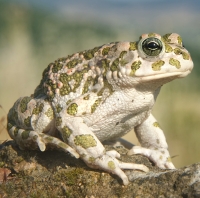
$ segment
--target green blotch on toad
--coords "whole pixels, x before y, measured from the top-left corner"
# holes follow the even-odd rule
[[[30,101],[32,98],[30,97],[25,97],[21,100],[20,107],[22,113],[23,113],[27,110],[27,106]]]
[[[170,58],[169,63],[170,65],[175,66],[178,70],[181,66],[180,63],[181,62],[173,58]]]
[[[91,112],[94,113],[96,109],[100,104],[101,103],[101,99],[99,99],[101,98],[97,99],[93,105],[91,107]]]
[[[152,68],[154,71],[158,71],[162,69],[160,68],[166,63],[164,61],[160,60],[158,61],[156,61],[156,62],[152,64]]]
[[[68,139],[72,133],[72,130],[70,129],[66,126],[65,125],[62,129],[62,136],[64,141],[67,142],[68,140]]]
[[[170,45],[166,44],[165,45],[165,52],[168,53],[173,52],[173,49]]]
[[[45,114],[51,121],[54,117],[54,113],[52,108],[48,108],[48,109],[45,113]]]
[[[153,125],[155,127],[159,127],[160,129],[160,126],[158,122],[154,122]]]
[[[76,115],[76,114],[78,110],[78,105],[76,103],[72,103],[67,109],[67,113],[70,115]]]
[[[103,56],[107,55],[110,49],[110,47],[107,47],[103,49],[102,54]]]
[[[131,66],[131,70],[132,70],[130,74],[132,76],[134,76],[135,72],[139,69],[141,64],[142,64],[141,61],[134,61]]]
[[[62,122],[62,118],[61,117],[57,117],[55,123],[56,121],[56,126],[61,126]]]
[[[130,51],[134,51],[137,50],[137,43],[135,42],[130,42],[130,46],[129,49]]]
[[[18,134],[19,129],[17,128],[15,128],[14,131],[14,136],[16,137]],[[22,139],[23,139],[23,138],[22,137]]]
[[[109,161],[108,163],[108,167],[112,170],[114,170],[116,167],[113,161]]]
[[[119,58],[118,58],[114,60],[110,68],[111,71],[113,72],[118,70],[119,60]]]
[[[22,134],[22,139],[25,139],[23,140],[28,139],[30,132],[31,131],[23,131]]]
[[[24,123],[27,127],[31,127],[31,117],[30,116],[28,117],[25,119],[24,118]]]
[[[74,143],[79,146],[83,147],[85,149],[92,147],[95,147],[97,145],[96,141],[93,137],[92,135],[79,135],[74,138]]]

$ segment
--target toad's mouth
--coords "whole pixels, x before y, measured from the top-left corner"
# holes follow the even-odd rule
[[[185,71],[170,72],[172,73],[168,72],[170,73],[160,73],[156,74],[154,73],[153,75],[147,76],[138,76],[139,80],[142,82],[155,80],[160,79],[172,78],[182,78],[186,76],[190,73],[191,73],[192,69],[189,69]]]

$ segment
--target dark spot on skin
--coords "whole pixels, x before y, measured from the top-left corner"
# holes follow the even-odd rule
[[[134,100],[131,101],[134,102]]]
[[[115,124],[118,125],[120,123],[118,122]]]

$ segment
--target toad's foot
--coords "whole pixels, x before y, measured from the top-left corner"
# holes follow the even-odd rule
[[[139,154],[141,154],[147,157],[156,164],[159,168],[164,169],[175,169],[175,167],[171,161],[171,159],[169,153],[167,149],[150,149],[144,148],[140,146],[134,146],[130,151],[129,149],[128,155]]]
[[[15,131],[17,137],[15,140],[21,149],[23,150],[28,147],[28,148],[32,148],[33,150],[38,147],[41,151],[45,151],[46,150],[46,146],[49,145],[55,148],[61,149],[66,152],[68,152],[74,156],[74,157],[79,158],[79,155],[74,149],[64,142],[57,138],[43,133],[40,133],[35,131],[31,131],[20,129],[15,128],[17,127],[13,127],[11,130]],[[15,130],[16,129],[18,130]]]
[[[39,147],[41,151],[44,151],[45,150],[46,146],[45,145],[49,144],[54,146],[65,151],[66,152],[68,152],[75,157],[78,158],[80,157],[78,153],[71,147],[66,143],[55,137],[50,136],[46,134],[42,134],[44,133],[38,135],[38,140],[37,142]],[[42,150],[43,148],[44,150]]]
[[[117,175],[123,180],[123,184],[126,185],[128,185],[129,181],[127,176],[126,175],[122,170],[123,169],[135,169],[140,170],[146,172],[150,171],[149,170],[145,165],[139,164],[128,163],[122,162],[116,159],[116,158],[120,158],[120,154],[117,151],[113,150],[112,151],[108,151],[103,155],[95,159],[90,163],[85,162],[92,168],[101,169],[110,172]]]

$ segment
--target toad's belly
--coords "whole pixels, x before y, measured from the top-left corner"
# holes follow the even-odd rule
[[[138,114],[120,115],[116,115],[109,117],[104,118],[106,119],[98,120],[99,121],[90,125],[90,128],[100,141],[110,140],[113,139],[121,137],[127,133],[136,126],[140,124],[149,116],[150,112],[145,112]]]

